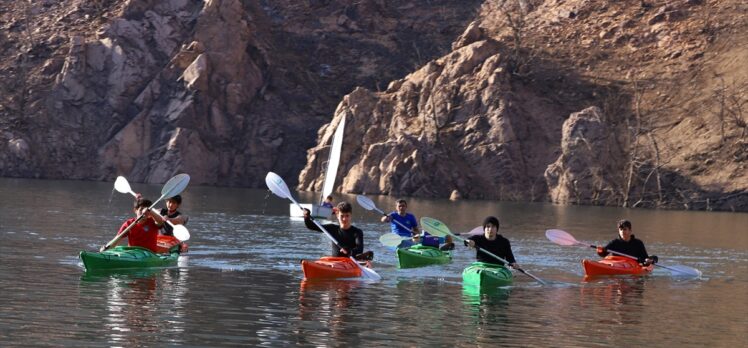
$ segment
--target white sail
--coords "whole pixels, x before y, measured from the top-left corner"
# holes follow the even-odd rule
[[[345,124],[345,115],[344,115],[334,134],[329,156],[327,169],[325,173],[325,179],[323,187],[321,200],[323,200],[333,192],[337,172],[339,164],[343,139]]]

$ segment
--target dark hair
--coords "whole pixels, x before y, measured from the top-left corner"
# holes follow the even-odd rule
[[[333,200],[333,196],[331,195],[329,195],[325,198],[328,200],[332,201]]]
[[[630,221],[623,219],[624,220],[619,220],[617,225],[619,229],[629,229],[629,231],[632,227],[632,225]]]
[[[133,208],[136,209],[138,209],[142,207],[146,207],[147,208],[151,206],[153,202],[147,199],[141,199],[143,198],[140,199],[135,201],[134,204]]]
[[[172,200],[178,204],[180,204],[181,206],[182,200],[181,195],[176,195],[166,199],[168,200]]]
[[[338,202],[337,208],[339,212],[344,213],[352,213],[352,205],[349,203],[344,201],[339,203]]]
[[[405,199],[399,199],[395,202],[398,204],[405,204],[407,207],[407,203]]]
[[[498,229],[500,225],[499,222],[498,218],[497,218],[493,216],[489,216],[484,219],[483,226],[484,230],[489,224],[491,224],[497,227],[497,229]]]

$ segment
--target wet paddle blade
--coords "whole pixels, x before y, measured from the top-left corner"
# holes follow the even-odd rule
[[[358,265],[362,272],[362,277],[368,280],[375,281],[379,281],[381,280],[381,276],[373,270],[369,268],[363,266],[358,263],[355,259],[351,258]]]
[[[382,235],[379,239],[379,240],[384,246],[391,247],[396,247],[401,244],[404,239],[405,241],[405,238],[393,233],[389,233]]]
[[[365,209],[368,210],[372,210],[376,209],[376,206],[372,200],[365,196],[361,195],[357,195],[356,199],[359,205]]]
[[[132,190],[127,179],[122,176],[118,176],[115,181],[114,186],[115,190],[121,193],[123,193],[127,194],[127,193],[131,194],[135,197],[135,193]]]
[[[454,236],[446,225],[440,221],[433,218],[427,217],[422,217],[420,220],[422,228],[432,235],[440,237],[444,237],[448,235]]]
[[[484,234],[484,227],[482,226],[478,226],[476,227],[470,231],[463,234],[463,236],[469,237],[471,236],[480,235]]]
[[[190,234],[186,227],[185,226],[180,224],[181,225],[172,225],[174,237],[183,242],[189,240],[190,238]]]
[[[682,265],[671,265],[667,266],[656,264],[655,265],[669,270],[672,276],[681,277],[690,277],[699,278],[702,276],[702,272],[694,268]]]
[[[279,197],[291,199],[290,191],[282,178],[277,174],[272,172],[268,172],[265,179],[266,184],[271,191],[272,192]]]
[[[573,236],[566,232],[562,230],[558,229],[550,229],[545,232],[547,238],[551,241],[557,244],[565,246],[579,245],[583,243],[576,240]]]
[[[169,198],[179,194],[186,188],[190,180],[190,176],[186,174],[179,174],[167,181],[167,182],[162,189],[162,198]],[[160,199],[153,203],[155,204],[162,199]]]

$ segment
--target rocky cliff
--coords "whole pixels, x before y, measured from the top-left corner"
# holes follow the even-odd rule
[[[346,141],[343,146],[341,191],[380,194],[546,201],[562,203],[748,211],[748,144],[745,108],[748,102],[748,69],[740,63],[748,56],[747,5],[738,1],[673,1],[666,3],[643,1],[558,1],[486,1],[477,17],[455,41],[452,52],[431,61],[404,78],[393,81],[386,91],[376,92],[360,88],[343,98],[331,123],[321,129],[317,146],[309,151],[306,168],[300,174],[300,189],[318,190],[329,141],[338,119],[347,116]]]
[[[747,130],[747,4],[736,0],[715,1],[489,0],[343,1],[136,0],[0,2],[0,146],[0,176],[109,180],[122,174],[134,181],[162,182],[177,172],[189,172],[197,184],[262,187],[264,174],[271,169],[305,190],[319,190],[329,142],[342,115],[348,118],[338,191],[357,193],[543,201],[565,203],[748,211]]]

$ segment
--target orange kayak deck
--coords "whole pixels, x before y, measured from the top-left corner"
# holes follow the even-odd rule
[[[301,263],[305,279],[324,279],[347,278],[354,278],[361,277],[361,270],[350,257],[323,257],[317,260],[302,260]],[[371,266],[367,263],[367,267]]]
[[[169,253],[174,246],[179,246],[178,252],[182,253],[187,252],[188,248],[186,243],[181,243],[176,237],[172,236],[162,235],[158,235],[157,240],[157,247],[155,251],[157,253]]]
[[[597,261],[584,259],[582,262],[585,276],[623,275],[646,275],[652,272],[654,266],[650,265],[645,267],[640,265],[636,260],[620,256],[608,256],[603,259]]]

